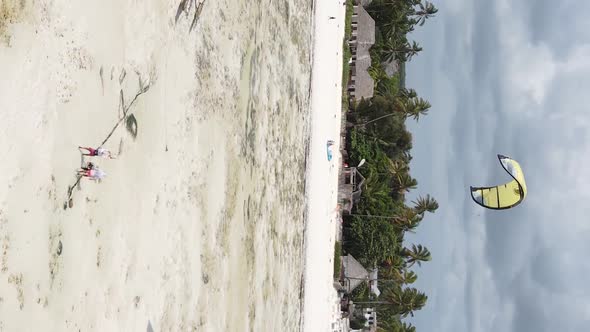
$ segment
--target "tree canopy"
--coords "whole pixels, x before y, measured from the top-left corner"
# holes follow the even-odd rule
[[[356,305],[376,307],[379,315],[379,331],[416,332],[415,327],[400,320],[407,316],[411,316],[426,305],[428,296],[411,286],[418,278],[417,268],[433,258],[428,248],[421,244],[404,244],[405,232],[415,232],[427,213],[434,213],[440,206],[430,194],[419,196],[409,203],[405,196],[418,189],[418,182],[410,173],[412,135],[406,128],[406,120],[420,121],[431,110],[431,104],[411,88],[406,88],[403,76],[406,61],[412,59],[424,49],[417,42],[408,40],[407,34],[433,17],[439,11],[431,2],[418,0],[374,0],[366,9],[376,22],[376,41],[370,51],[372,62],[369,72],[375,83],[375,94],[372,98],[361,100],[347,114],[348,128],[346,146],[349,164],[358,164],[363,158],[367,161],[362,167],[362,173],[366,178],[360,201],[354,207],[352,214],[344,216],[342,249],[345,254],[351,254],[367,268],[379,267],[379,286],[382,294],[377,298],[372,297],[366,286],[352,293]],[[394,62],[399,72],[389,75],[386,66]]]

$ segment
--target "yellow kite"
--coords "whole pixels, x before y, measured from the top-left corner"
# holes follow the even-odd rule
[[[521,203],[524,199],[527,193],[527,189],[523,173],[519,163],[512,159],[502,155],[498,155],[498,158],[502,166],[511,176],[513,180],[507,183],[501,185],[490,187],[470,187],[472,197],[475,202],[484,207],[492,209],[506,209],[511,208]]]

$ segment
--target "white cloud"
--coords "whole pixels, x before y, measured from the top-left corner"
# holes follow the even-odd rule
[[[557,57],[556,52],[564,53],[564,49],[554,50],[550,45],[543,41],[533,41],[530,34],[530,28],[522,18],[526,13],[513,6],[511,2],[505,0],[497,2],[497,12],[496,16],[500,46],[499,55],[502,66],[500,69],[505,79],[504,92],[509,98],[510,111],[528,113],[535,112],[545,102],[550,89],[554,88],[555,81],[565,75],[580,75],[581,73],[590,74],[590,43],[580,43],[565,52],[565,56]],[[588,88],[588,83],[580,83],[584,88]],[[563,32],[564,38],[568,37],[567,33]]]
[[[549,87],[557,72],[558,65],[549,46],[542,42],[533,43],[528,34],[528,28],[519,16],[519,11],[505,1],[500,1],[497,5],[497,11],[496,18],[498,27],[499,41],[501,49],[499,50],[500,62],[504,65],[500,69],[506,79],[505,91],[511,98],[516,110],[523,111],[530,109],[531,104],[539,105],[543,103]]]

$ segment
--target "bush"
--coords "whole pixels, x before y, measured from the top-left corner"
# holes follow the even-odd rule
[[[350,320],[350,328],[353,329],[362,329],[364,326],[365,328],[366,318],[363,317],[360,317]]]
[[[336,240],[335,244],[334,255],[334,278],[340,278],[341,269],[342,265],[341,263],[342,247],[340,242]]]

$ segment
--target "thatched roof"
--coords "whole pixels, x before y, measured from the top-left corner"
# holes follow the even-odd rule
[[[356,35],[357,45],[364,45],[370,47],[375,43],[375,23],[372,17],[368,13],[362,6],[355,6],[354,11],[355,16],[352,19],[352,23],[356,24],[357,28],[352,35]]]
[[[371,65],[371,60],[369,50],[375,41],[375,22],[362,6],[355,6],[354,11],[355,16],[352,21],[355,26],[353,33],[353,41],[352,46],[356,53],[356,59],[352,68],[353,70],[352,75],[355,76],[355,97],[358,101],[362,98],[369,98],[373,96],[374,84],[373,80],[368,73],[368,69]]]
[[[350,292],[368,279],[369,275],[368,271],[350,254],[346,256],[342,256],[343,271],[344,277],[344,283],[348,292]],[[355,278],[353,279],[347,279],[349,278]]]

